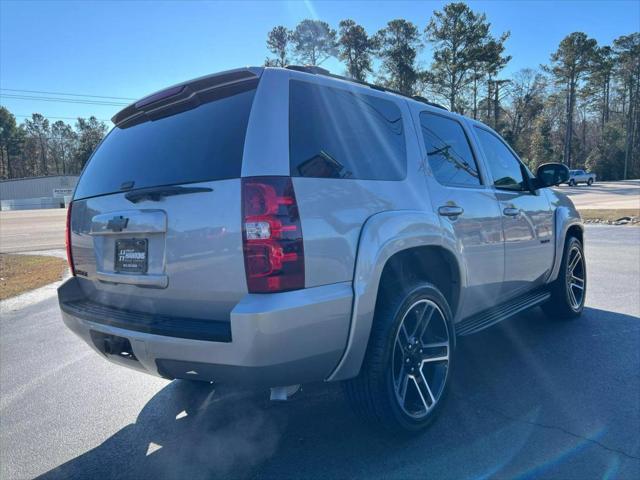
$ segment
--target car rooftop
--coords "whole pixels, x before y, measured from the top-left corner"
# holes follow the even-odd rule
[[[298,72],[304,75],[320,76],[340,82],[344,82],[365,89],[370,89],[400,97],[405,100],[410,100],[421,103],[438,110],[447,112],[455,117],[460,115],[449,111],[446,107],[417,95],[407,95],[397,90],[331,73],[329,70],[316,66],[289,65],[285,67],[244,67],[215,73],[182,82],[152,93],[129,105],[112,117],[112,122],[118,126],[140,117],[144,111],[154,110],[159,107],[165,107],[172,104],[185,102],[201,91],[231,83],[252,80],[257,81],[265,69],[274,70],[284,70]]]

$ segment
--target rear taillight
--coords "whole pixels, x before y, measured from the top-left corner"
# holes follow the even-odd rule
[[[72,203],[70,203],[67,209],[66,232],[66,248],[67,258],[70,269],[72,275],[75,276],[75,271],[72,253],[71,236],[71,225],[72,207]]]
[[[248,289],[250,293],[270,293],[304,288],[304,262],[303,239],[298,209],[292,182],[290,177],[250,177],[242,179],[243,244],[245,266]]]

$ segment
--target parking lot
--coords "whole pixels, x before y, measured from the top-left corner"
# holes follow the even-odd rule
[[[63,326],[53,292],[25,306],[5,304],[0,325],[0,381],[2,385],[0,447],[0,478],[83,478],[369,478],[373,476],[389,478],[638,478],[640,474],[640,261],[640,228],[591,226],[585,232],[590,285],[585,313],[579,320],[567,323],[548,321],[538,309],[460,341],[451,394],[440,418],[424,435],[411,438],[391,438],[359,422],[347,408],[338,385],[311,385],[287,404],[270,404],[264,391],[255,394],[199,388],[182,381],[169,382],[111,365],[100,358]]]

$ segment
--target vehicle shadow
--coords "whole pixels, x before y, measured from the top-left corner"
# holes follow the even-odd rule
[[[609,354],[622,347],[617,338],[634,337],[628,332],[640,332],[640,324],[636,317],[588,308],[581,319],[571,322],[549,322],[537,309],[481,333],[459,339],[451,391],[437,422],[424,434],[407,437],[383,433],[353,417],[345,402],[339,385],[311,385],[287,403],[269,403],[264,392],[216,391],[211,385],[174,381],[155,395],[141,411],[135,423],[125,427],[97,447],[42,475],[41,479],[98,478],[319,478],[374,477],[409,478],[511,477],[557,473],[556,469],[580,455],[581,462],[596,462],[588,470],[593,477],[604,477],[614,456],[640,454],[638,439],[631,441],[640,426],[635,402],[640,385],[637,373],[607,383],[607,395],[614,399],[629,398],[619,406],[603,408],[602,383],[595,379],[619,367],[605,364]],[[616,437],[618,431],[629,431]]]

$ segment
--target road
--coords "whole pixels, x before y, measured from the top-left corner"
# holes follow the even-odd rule
[[[597,182],[591,186],[580,184],[574,187],[564,186],[558,187],[558,190],[570,196],[570,197],[578,209],[640,209],[640,180],[627,180],[629,181],[609,182]]]
[[[640,479],[640,228],[588,226],[586,231],[589,289],[584,317],[572,322],[550,322],[538,309],[459,341],[451,393],[437,422],[423,435],[407,438],[388,436],[361,422],[349,412],[338,385],[311,385],[287,404],[269,403],[264,392],[255,394],[193,386],[183,381],[169,382],[112,365],[95,354],[62,325],[54,296],[2,313],[0,343],[0,478],[9,479],[132,478],[258,478],[485,478]]]
[[[66,214],[66,210],[60,209],[9,211],[0,212],[0,253],[27,252],[60,248],[64,248],[64,234]],[[581,184],[575,187],[562,186],[558,187],[560,191],[569,195],[579,209],[600,209],[631,208],[640,209],[640,180],[630,180],[623,182],[607,182],[597,183],[590,187]]]
[[[0,253],[6,253],[64,248],[65,240],[66,209],[43,209],[41,210],[27,210],[5,211],[0,212]]]

